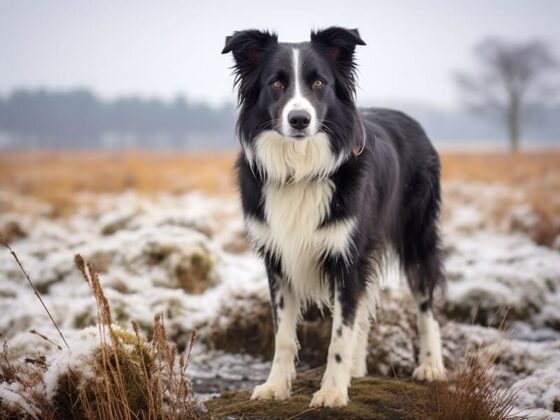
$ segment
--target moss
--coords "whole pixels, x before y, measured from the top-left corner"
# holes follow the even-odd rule
[[[0,289],[0,298],[16,298],[17,294],[13,291]]]
[[[273,347],[274,328],[271,311],[270,304],[257,296],[252,294],[243,296],[233,296],[231,300],[239,303],[235,309],[225,306],[221,308],[221,313],[216,316],[213,322],[209,327],[209,332],[203,335],[204,343],[213,349],[221,350],[231,353],[246,353],[255,356],[272,357]],[[225,329],[220,320],[227,316],[228,323]]]
[[[117,357],[119,365],[122,372],[128,404],[132,412],[137,415],[148,412],[148,395],[150,391],[149,386],[146,382],[145,375],[150,381],[154,368],[153,356],[140,346],[134,346],[131,350],[127,351],[121,350],[112,353],[109,361],[113,366],[116,371]],[[145,365],[145,372],[143,367]]]
[[[227,307],[222,308],[223,316],[227,317],[228,321],[227,328],[223,327],[221,320],[222,316],[217,316],[215,323],[209,326],[210,331],[202,340],[211,348],[221,350],[231,353],[244,353],[268,359],[272,357],[274,348],[274,326],[271,309],[269,302],[256,295],[235,296],[231,299],[239,303],[235,309]],[[323,364],[326,358],[328,346],[330,340],[331,320],[327,315],[324,319],[317,307],[312,307],[304,313],[303,320],[298,327],[298,340],[302,344],[299,356],[301,360],[311,367],[319,366]]]
[[[346,407],[334,409],[329,408],[315,409],[310,409],[309,404],[313,393],[320,388],[320,378],[304,375],[299,379],[295,381],[291,398],[284,401],[249,401],[250,391],[228,392],[215,399],[208,401],[207,405],[211,413],[217,418],[270,419],[300,418],[311,419],[408,419],[419,418],[420,408],[426,406],[429,396],[428,388],[421,384],[411,381],[392,378],[371,377],[354,380],[349,391],[350,403]]]
[[[203,252],[196,252],[192,254],[179,263],[175,269],[175,274],[180,287],[189,293],[200,294],[209,287],[213,285],[213,280],[211,273],[214,263],[209,252],[205,251]]]
[[[97,321],[96,314],[89,307],[81,313],[79,313],[75,316],[73,320],[73,327],[77,329],[83,329],[89,326],[95,325]]]
[[[42,295],[49,294],[50,287],[54,284],[63,280],[63,276],[58,275],[54,278],[40,282],[36,282],[35,285],[37,289],[38,292]]]
[[[18,220],[8,220],[3,223],[0,227],[0,231],[1,231],[8,242],[11,242],[15,240],[27,237],[27,233],[22,227]]]
[[[84,417],[85,409],[82,401],[80,385],[81,383],[81,379],[79,374],[70,370],[58,377],[56,391],[52,399],[52,403],[54,411],[54,417],[64,419],[78,419]],[[89,399],[87,395],[85,399]]]
[[[126,395],[127,405],[135,417],[142,418],[147,415],[149,394],[156,391],[153,374],[156,368],[153,354],[149,345],[144,339],[139,340],[135,334],[114,326],[112,330],[114,339],[118,340],[118,344],[106,347],[107,362],[110,367],[109,371],[114,372],[120,371],[121,375],[117,377],[107,373],[101,348],[97,349],[88,363],[93,369],[96,374],[92,378],[84,376],[81,372],[70,370],[60,375],[53,401],[56,418],[80,419],[88,417],[88,413],[97,413],[97,404],[104,404],[105,391],[108,386],[102,382],[109,380],[110,395],[118,395],[118,386],[117,381],[122,381]]]
[[[127,307],[123,304],[119,304],[117,305],[113,305],[112,310],[112,314],[113,318],[117,323],[122,324],[126,324],[131,320],[130,315],[128,312],[128,307]]]

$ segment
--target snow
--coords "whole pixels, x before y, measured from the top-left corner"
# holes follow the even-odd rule
[[[36,407],[29,403],[22,385],[16,382],[10,384],[0,383],[0,400],[6,403],[8,406],[21,408],[24,412],[31,416],[31,418],[36,419],[40,419],[40,411]]]
[[[0,329],[9,343],[12,357],[17,358],[42,353],[48,355],[49,367],[45,379],[47,395],[52,395],[56,376],[68,365],[79,366],[81,357],[89,352],[96,341],[95,303],[88,286],[73,265],[74,254],[80,253],[97,267],[116,322],[127,327],[136,319],[145,333],[150,331],[155,313],[163,311],[169,338],[184,347],[193,328],[205,335],[208,326],[228,328],[228,311],[237,311],[244,302],[239,296],[254,296],[261,301],[268,300],[268,287],[263,265],[246,247],[239,205],[235,197],[216,197],[194,192],[176,196],[164,195],[150,199],[128,192],[117,196],[96,196],[94,204],[63,220],[55,220],[36,212],[34,217],[12,213],[0,215],[0,228],[11,225],[13,235],[11,244],[69,342],[71,351],[61,351],[28,331],[34,329],[59,344],[58,334],[8,252],[0,252]],[[531,408],[531,416],[551,415],[560,402],[560,256],[559,250],[534,244],[528,232],[534,223],[530,209],[518,207],[510,211],[509,220],[495,227],[490,223],[496,199],[517,194],[500,185],[453,182],[444,186],[446,203],[442,228],[446,255],[445,267],[449,281],[446,303],[441,312],[444,353],[448,365],[460,359],[468,348],[489,348],[499,342],[503,349],[497,369],[499,380],[518,390],[516,405],[521,409]],[[396,270],[389,270],[392,280],[385,283],[379,320],[370,337],[371,357],[378,357],[377,371],[390,376],[395,368],[399,374],[411,371],[415,363],[413,307],[403,289]],[[268,363],[245,355],[230,355],[217,351],[208,351],[198,344],[189,370],[196,385],[217,377],[234,387],[259,381],[266,375]],[[209,265],[196,293],[181,287],[181,272],[193,270],[192,255],[202,255]],[[12,385],[0,384],[0,399],[24,404]],[[505,314],[510,319],[505,333],[498,328]],[[219,387],[206,386],[206,392],[219,392]],[[511,229],[511,219],[518,228]]]

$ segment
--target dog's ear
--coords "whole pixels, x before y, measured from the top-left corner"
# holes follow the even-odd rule
[[[353,55],[356,45],[366,45],[364,41],[361,38],[358,29],[347,29],[339,27],[331,27],[326,29],[317,31],[312,31],[311,36],[311,43],[322,49],[328,54],[329,58],[336,62],[353,58]]]
[[[238,105],[255,102],[257,96],[255,89],[258,83],[258,72],[255,71],[261,62],[261,57],[264,51],[273,46],[277,45],[277,35],[266,31],[253,30],[236,31],[232,36],[227,36],[225,45],[222,51],[223,55],[232,51],[235,62],[234,69],[235,80],[234,84],[238,86]]]
[[[311,41],[312,45],[324,54],[333,63],[337,80],[341,83],[337,83],[337,93],[342,100],[347,101],[352,101],[355,94],[356,84],[356,64],[354,58],[355,47],[358,45],[366,45],[362,39],[357,29],[347,29],[339,27],[332,27],[325,29],[311,32]]]
[[[277,44],[277,35],[273,33],[251,29],[252,30],[237,31],[231,36],[226,37],[225,45],[221,54],[232,52],[236,63],[236,68],[241,74],[254,69],[259,63],[259,59],[262,52],[271,46]]]

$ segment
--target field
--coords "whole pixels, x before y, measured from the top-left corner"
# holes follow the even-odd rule
[[[0,231],[6,236],[73,350],[91,349],[97,319],[96,300],[73,263],[75,254],[80,254],[97,269],[114,322],[127,330],[133,320],[141,334],[152,337],[159,324],[154,324],[154,314],[163,313],[167,339],[177,344],[178,355],[188,348],[192,329],[199,331],[187,372],[195,393],[202,401],[224,391],[250,387],[266,378],[272,347],[272,329],[264,269],[248,247],[236,194],[233,154],[173,154],[133,152],[115,154],[66,152],[62,153],[5,153],[0,156]],[[444,234],[445,266],[449,283],[445,301],[440,300],[437,317],[441,320],[445,362],[453,378],[460,377],[460,368],[473,353],[485,355],[493,366],[495,385],[516,390],[514,409],[539,418],[557,415],[560,410],[560,242],[560,151],[544,153],[442,153],[443,203],[442,230]],[[75,350],[72,357],[29,330],[34,330],[60,345],[59,335],[10,254],[2,248],[0,261],[0,331],[7,345],[3,355],[14,366],[27,360],[42,360],[47,393],[7,380],[6,370],[0,369],[0,413],[5,402],[28,407],[31,394],[46,399],[57,393],[66,368],[80,366]],[[418,343],[412,303],[397,271],[389,269],[383,286],[378,325],[371,330],[368,371],[375,376],[408,378],[414,368]],[[299,372],[323,365],[329,326],[313,311],[306,315],[299,331],[301,346]],[[221,412],[256,407],[245,404],[246,394],[235,395]],[[371,383],[416,389],[413,383],[376,382],[375,378],[359,384]],[[367,397],[354,407],[367,410]],[[295,400],[304,407],[307,403],[307,394]],[[123,341],[130,340],[131,331],[122,333]]]
[[[211,194],[232,195],[236,193],[234,164],[236,155],[232,153],[212,154],[171,154],[142,152],[98,153],[59,152],[55,153],[7,153],[0,156],[0,189],[11,198],[0,201],[0,210],[22,212],[36,211],[37,207],[30,207],[27,199],[48,205],[49,214],[56,217],[70,214],[76,207],[95,199],[95,194],[118,194],[128,190],[151,197],[161,193],[179,194],[194,190]],[[496,197],[492,216],[496,223],[504,219],[513,206],[526,204],[538,219],[532,233],[536,242],[550,245],[560,233],[560,152],[545,152],[509,154],[505,153],[443,153],[442,158],[442,178],[444,182],[464,181],[471,183],[500,184],[512,190],[513,194],[506,197]]]

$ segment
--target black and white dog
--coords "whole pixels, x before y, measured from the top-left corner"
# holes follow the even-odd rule
[[[420,125],[400,112],[382,109],[358,109],[355,104],[356,77],[355,46],[365,44],[357,30],[332,27],[312,33],[310,43],[279,43],[275,34],[254,30],[236,32],[227,38],[223,53],[233,53],[240,108],[237,130],[242,149],[237,164],[239,185],[246,226],[252,243],[264,260],[268,275],[276,332],[273,364],[267,381],[253,390],[252,399],[284,399],[289,397],[295,372],[294,361],[298,348],[296,329],[301,307],[310,302],[327,305],[332,311],[333,320],[327,365],[320,390],[314,394],[311,406],[342,406],[347,404],[351,378],[365,376],[368,332],[375,308],[377,286],[387,251],[395,250],[418,305],[418,325],[420,336],[420,363],[413,376],[421,380],[445,379],[438,325],[431,311],[434,288],[444,283],[437,225],[440,206],[440,168],[438,156]]]

